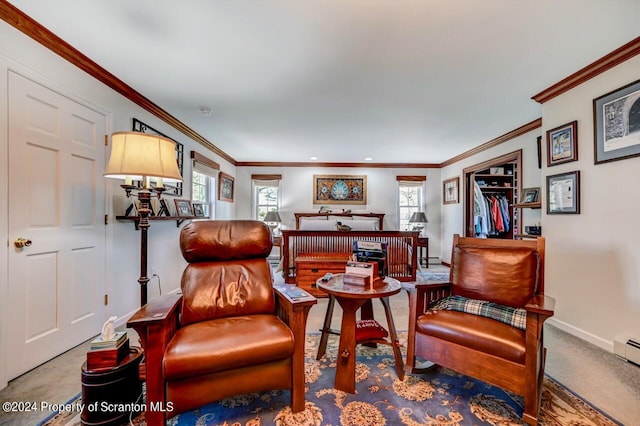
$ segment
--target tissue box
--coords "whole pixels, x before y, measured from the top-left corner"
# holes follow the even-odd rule
[[[100,370],[113,368],[117,367],[122,360],[126,357],[129,352],[129,339],[127,338],[115,348],[90,350],[87,354],[87,370]]]

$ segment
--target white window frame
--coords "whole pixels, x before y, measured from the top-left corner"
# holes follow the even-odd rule
[[[258,179],[252,179],[252,188],[253,198],[252,203],[253,219],[258,220],[263,220],[265,219],[260,217],[260,209],[263,207],[267,207],[265,213],[272,210],[279,211],[281,204],[281,179],[264,180]],[[259,204],[259,187],[273,187],[277,188],[276,204]]]
[[[426,212],[424,201],[426,199],[425,194],[425,181],[398,181],[397,190],[397,217],[398,219],[397,223],[399,231],[404,231],[411,230],[411,225],[408,223],[412,213],[421,211]],[[418,198],[415,204],[402,205],[402,196],[403,188],[416,188]]]
[[[215,210],[214,205],[216,197],[217,187],[216,183],[218,178],[219,170],[216,169],[208,165],[194,159],[192,163],[191,178],[191,197],[192,201],[202,202],[204,204],[205,216],[211,219],[215,219]],[[207,178],[205,184],[206,188],[205,191],[205,200],[203,200],[196,198],[196,194],[194,190],[194,181],[195,183],[194,174],[196,173],[201,174]]]

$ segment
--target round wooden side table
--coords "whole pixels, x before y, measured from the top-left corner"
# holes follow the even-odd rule
[[[328,294],[330,298],[324,323],[317,357],[322,357],[326,349],[328,334],[340,334],[340,339],[334,387],[339,390],[350,393],[355,393],[355,358],[356,336],[356,311],[374,299],[379,299],[383,305],[388,325],[389,338],[386,344],[390,345],[393,349],[397,373],[401,381],[404,377],[404,365],[400,351],[397,335],[389,303],[389,297],[400,292],[402,284],[396,279],[385,276],[383,285],[372,288],[368,286],[345,284],[343,280],[344,274],[335,274],[328,280],[318,279],[316,286]],[[339,303],[343,311],[340,333],[330,330],[331,318],[335,299]],[[372,309],[363,309],[361,313],[362,320],[373,319]]]

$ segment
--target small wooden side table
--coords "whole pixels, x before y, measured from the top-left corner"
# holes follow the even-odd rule
[[[428,237],[418,237],[418,243],[417,247],[418,251],[418,261],[423,262],[425,267],[428,268],[429,266],[429,247],[428,245],[429,241]],[[423,252],[424,248],[424,256],[422,256]]]
[[[324,323],[317,358],[322,357],[326,350],[328,334],[339,334],[340,338],[334,387],[339,390],[350,393],[355,393],[355,358],[356,336],[356,311],[374,299],[379,299],[383,305],[387,321],[389,336],[388,341],[384,342],[392,347],[398,376],[401,381],[404,377],[404,365],[394,324],[389,303],[389,297],[401,291],[400,281],[386,276],[384,280],[385,285],[371,289],[364,286],[346,284],[342,281],[344,274],[337,274],[327,281],[318,278],[316,285],[319,289],[327,293],[330,298]],[[339,303],[343,311],[341,326],[339,333],[330,329],[331,318],[335,299]],[[363,309],[361,313],[362,319],[374,319],[371,309]]]

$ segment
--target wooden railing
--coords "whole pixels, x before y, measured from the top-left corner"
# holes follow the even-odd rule
[[[295,258],[302,253],[353,253],[353,241],[368,241],[385,242],[387,246],[387,257],[388,275],[401,281],[416,281],[418,231],[351,231],[347,232],[335,231],[320,231],[282,230],[283,242],[282,271],[286,283],[295,283]]]

